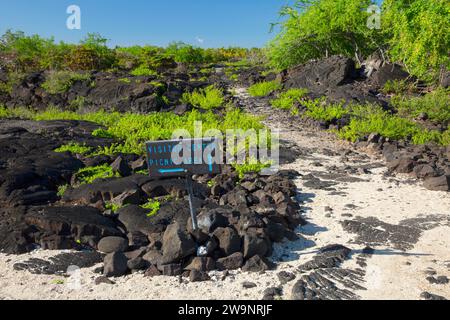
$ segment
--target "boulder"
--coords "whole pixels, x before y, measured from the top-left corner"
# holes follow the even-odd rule
[[[220,227],[224,227],[228,226],[229,222],[227,218],[223,216],[219,209],[214,209],[206,211],[200,213],[197,217],[198,225],[199,228],[206,233],[211,233],[216,229]]]
[[[263,256],[265,256],[271,250],[269,249],[267,240],[263,238],[256,235],[250,234],[246,234],[244,237],[243,246],[243,250],[244,258],[250,258],[256,255]]]
[[[165,276],[176,276],[181,275],[182,271],[181,265],[179,264],[168,264],[162,266],[162,274]]]
[[[128,233],[133,232],[140,232],[146,235],[149,235],[156,232],[161,230],[158,226],[153,224],[147,215],[149,210],[146,210],[137,205],[129,205],[118,210],[118,219],[125,227]]]
[[[295,274],[286,271],[282,271],[278,273],[277,276],[281,283],[283,285],[295,279],[296,278]]]
[[[303,88],[314,89],[318,87],[332,87],[341,85],[355,78],[355,65],[354,61],[348,58],[340,56],[331,56],[331,57],[319,60],[311,61],[307,63],[288,70],[285,85],[286,88]]]
[[[264,258],[258,255],[256,255],[247,260],[247,261],[243,267],[242,266],[242,271],[247,272],[261,272],[266,271],[271,269],[271,264]]]
[[[124,252],[128,247],[128,240],[125,239],[120,237],[116,237],[110,236],[111,237],[106,237],[101,239],[98,244],[97,249],[98,247],[98,251],[105,253]]]
[[[189,280],[192,282],[201,282],[210,280],[210,278],[209,276],[206,272],[197,270],[193,269],[195,270],[191,270],[189,274]]]
[[[118,277],[122,276],[126,273],[128,269],[127,264],[127,259],[125,255],[121,252],[114,252],[116,253],[111,253],[105,256],[104,261],[104,276],[109,277]]]
[[[148,262],[146,261],[141,257],[139,257],[132,259],[128,260],[127,265],[128,269],[133,270],[143,270],[147,268],[148,266]]]
[[[238,252],[234,253],[229,256],[223,258],[219,258],[216,263],[216,265],[219,270],[233,270],[241,268],[243,266],[244,260],[243,254],[241,252]]]
[[[424,181],[424,187],[430,190],[437,191],[450,191],[450,175],[441,175],[443,176],[429,178]]]
[[[228,227],[224,228],[220,227],[215,230],[213,234],[218,240],[219,246],[221,252],[224,256],[228,256],[232,254],[241,250],[241,238],[238,234],[234,229]]]
[[[116,229],[115,223],[111,220],[101,215],[100,211],[91,207],[77,206],[79,207],[36,207],[30,208],[25,218],[25,222],[30,226],[34,226],[43,231],[53,234],[69,236],[76,240],[81,239],[87,236],[92,236],[98,239],[109,236],[121,236],[120,231]]]
[[[160,251],[156,250],[149,250],[148,252],[143,255],[143,259],[149,263],[149,264],[158,266],[161,265],[162,261],[163,261],[163,257]]]
[[[186,233],[177,222],[175,222],[167,227],[163,237],[163,263],[166,264],[178,262],[182,259],[187,257],[192,254],[196,253],[196,245],[191,236]]]
[[[131,175],[132,171],[130,167],[126,161],[122,156],[118,156],[115,161],[111,164],[111,167],[113,172],[118,174],[123,177],[127,177],[127,176]]]
[[[161,271],[154,265],[152,265],[145,271],[144,276],[149,277],[159,276],[162,275]]]
[[[190,262],[190,263],[183,269],[193,271],[191,270],[204,271],[211,271],[215,269],[216,267],[214,259],[213,259],[209,257],[194,257]]]

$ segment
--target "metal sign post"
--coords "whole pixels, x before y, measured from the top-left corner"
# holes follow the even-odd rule
[[[219,143],[216,138],[204,138],[200,139],[185,139],[147,142],[146,149],[149,175],[154,178],[185,177],[193,228],[195,230],[199,229],[194,204],[193,183],[192,176],[195,174],[217,174],[221,172],[221,168],[220,164],[213,160],[217,155],[222,156]],[[181,150],[188,145],[191,151],[189,157],[183,156],[183,163],[177,164],[172,157],[173,150]],[[203,157],[206,150],[208,150],[207,156]],[[200,153],[202,157],[195,157]],[[203,161],[206,157],[207,161]]]
[[[189,201],[190,211],[192,222],[193,230],[197,230],[198,228],[198,223],[195,209],[193,201],[193,185],[192,176],[188,173],[186,176],[186,185],[188,193],[188,197]]]

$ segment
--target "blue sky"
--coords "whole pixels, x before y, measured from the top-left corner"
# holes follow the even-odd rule
[[[113,46],[117,45],[150,44],[163,46],[173,41],[181,41],[205,47],[238,46],[249,47],[262,46],[275,35],[269,33],[270,23],[278,21],[280,9],[283,5],[294,2],[290,0],[125,0],[16,0],[12,1],[0,0],[0,35],[8,29],[21,30],[28,34],[37,34],[47,37],[54,36],[57,41],[77,42],[90,32],[97,32],[111,40],[109,44]],[[78,5],[81,9],[81,30],[67,30],[66,25],[67,16],[66,10],[69,5]]]

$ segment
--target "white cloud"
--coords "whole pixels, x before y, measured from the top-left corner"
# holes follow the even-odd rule
[[[199,37],[198,35],[196,38],[196,41],[200,43],[201,44],[203,44],[205,40],[204,39]]]

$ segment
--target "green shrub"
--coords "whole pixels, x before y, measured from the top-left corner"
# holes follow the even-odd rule
[[[383,3],[383,10],[382,29],[386,35],[389,48],[388,52],[391,59],[404,64],[410,73],[424,80],[435,81],[439,78],[439,73],[441,66],[445,69],[450,70],[450,58],[448,49],[450,46],[450,2],[443,0],[410,0],[406,1],[390,0],[385,0]]]
[[[78,96],[69,103],[69,109],[73,111],[78,111],[83,109],[86,105],[86,98],[82,96]]]
[[[443,145],[448,145],[447,133],[441,133],[435,130],[431,131],[426,129],[408,119],[393,115],[383,110],[377,106],[369,106],[354,106],[352,112],[352,118],[349,125],[340,130],[337,134],[341,137],[348,140],[355,141],[360,138],[367,136],[372,133],[377,133],[384,137],[395,140],[405,140],[410,141],[415,144],[425,144],[431,142]]]
[[[117,177],[121,176],[117,173],[113,173],[112,168],[107,164],[105,164],[100,166],[81,168],[75,175],[78,181],[78,185],[89,184],[93,183],[96,179],[103,179]]]
[[[263,169],[268,168],[272,165],[269,163],[263,163],[256,161],[252,162],[249,162],[245,164],[235,164],[231,166],[236,170],[240,179],[242,179],[246,173],[260,173]]]
[[[11,94],[14,86],[19,84],[25,77],[25,73],[15,72],[9,72],[8,77],[8,81],[6,82],[0,82],[0,93],[2,92],[6,93]]]
[[[55,71],[50,73],[47,77],[46,81],[42,84],[42,88],[51,94],[59,94],[67,92],[70,89],[74,82],[79,81],[88,81],[92,78],[90,74],[85,74],[67,71]]]
[[[218,89],[213,85],[207,87],[203,89],[198,89],[191,93],[184,93],[181,99],[182,103],[187,103],[191,104],[196,107],[208,110],[214,109],[222,106],[224,102],[224,98],[222,90]]]
[[[159,74],[154,70],[150,69],[149,67],[144,65],[141,65],[135,69],[131,71],[131,75],[136,76],[156,76]]]
[[[248,93],[253,97],[265,97],[269,95],[275,91],[279,90],[283,87],[282,86],[278,81],[272,81],[268,82],[263,82],[255,84],[250,87],[249,86]]]
[[[326,99],[322,98],[323,99],[307,100],[302,103],[306,108],[305,116],[309,117],[316,120],[328,122],[333,120],[340,119],[350,112],[344,107],[343,103],[334,103],[330,104],[326,102]]]
[[[287,19],[280,23],[281,31],[268,46],[268,53],[271,65],[278,69],[285,69],[308,61],[315,58],[321,58],[328,55],[341,54],[352,58],[357,54],[361,56],[366,56],[374,52],[382,43],[382,33],[376,29],[367,28],[367,22],[370,15],[367,10],[372,3],[372,0],[297,0],[292,7],[287,6],[282,9],[281,15]]]
[[[105,204],[105,208],[106,210],[110,210],[114,213],[115,213],[120,209],[124,206],[122,206],[111,202],[106,202]]]
[[[71,51],[67,59],[67,65],[71,70],[75,71],[104,70],[109,69],[115,64],[115,55],[112,49],[108,48],[106,44],[108,40],[95,33],[89,33],[85,39],[80,42],[80,45],[74,47]]]
[[[382,93],[387,94],[393,94],[398,95],[408,93],[413,93],[414,91],[414,85],[405,80],[388,80],[383,87],[381,91]]]
[[[398,112],[400,116],[411,118],[415,118],[422,114],[426,114],[431,121],[442,123],[450,121],[450,89],[439,88],[434,91],[419,97],[415,97],[411,98],[403,96],[394,96],[391,100],[391,104]]]
[[[295,104],[301,101],[308,94],[308,90],[306,89],[289,89],[288,91],[280,93],[276,99],[272,100],[271,100],[270,104],[271,102],[272,107],[286,110],[290,110],[292,111],[295,106]]]
[[[78,154],[82,155],[90,153],[92,151],[92,147],[89,147],[85,145],[82,145],[78,143],[72,143],[74,142],[67,144],[60,147],[54,150],[55,152],[60,153],[69,152],[74,154]]]
[[[167,55],[173,57],[176,62],[181,63],[198,64],[207,62],[204,56],[203,49],[181,42],[173,42],[166,48],[165,53]]]

